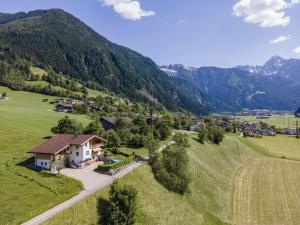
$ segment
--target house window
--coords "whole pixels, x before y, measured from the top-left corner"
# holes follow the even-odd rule
[[[86,151],[86,155],[89,155],[89,151]]]
[[[43,166],[43,162],[41,162],[42,167]]]
[[[45,162],[44,165],[47,166],[47,162]]]
[[[79,149],[79,146],[77,144],[76,149]]]
[[[76,156],[79,156],[79,152],[76,152]]]
[[[87,147],[87,143],[85,143],[85,147]]]

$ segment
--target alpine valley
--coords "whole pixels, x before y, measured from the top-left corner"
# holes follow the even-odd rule
[[[295,110],[300,104],[300,60],[296,59],[284,59],[278,56],[274,56],[262,66],[238,66],[234,68],[201,67],[199,68],[189,67],[178,64],[166,66],[161,66],[161,70],[165,71],[169,76],[189,81],[195,85],[200,91],[212,98],[223,104],[220,106],[221,110],[238,111],[245,108],[254,109]]]

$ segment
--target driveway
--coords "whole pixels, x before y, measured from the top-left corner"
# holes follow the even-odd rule
[[[103,184],[107,184],[112,182],[113,178],[110,176],[98,173],[94,171],[100,163],[99,162],[97,163],[92,163],[91,165],[81,168],[77,169],[67,168],[61,170],[60,173],[64,175],[78,180],[82,182],[83,185],[85,190],[93,190],[98,189],[99,186],[103,186]]]

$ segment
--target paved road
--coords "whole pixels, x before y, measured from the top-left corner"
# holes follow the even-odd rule
[[[136,162],[121,171],[113,177],[96,173],[94,170],[98,164],[93,164],[84,168],[80,169],[65,169],[61,171],[64,175],[72,177],[81,180],[84,186],[85,190],[81,191],[79,194],[68,200],[43,213],[20,225],[38,225],[52,217],[67,208],[68,208],[92,194],[112,184],[114,180],[121,178],[127,174],[131,172],[142,165],[143,165],[143,162]],[[167,144],[161,147],[156,151],[160,152],[162,151],[169,145],[174,144],[174,142],[172,141]]]

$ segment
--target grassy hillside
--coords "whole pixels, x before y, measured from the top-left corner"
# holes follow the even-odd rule
[[[51,135],[50,130],[64,114],[57,113],[53,111],[54,105],[42,102],[43,98],[54,99],[52,97],[25,92],[16,92],[0,86],[0,92],[7,92],[8,96],[8,100],[0,100],[0,194],[0,200],[1,204],[0,211],[0,224],[18,224],[23,221],[28,219],[65,200],[78,192],[81,188],[81,184],[77,181],[64,177],[60,177],[50,176],[44,173],[39,173],[28,169],[21,164],[25,160],[31,156],[25,152],[44,141],[44,137]],[[70,116],[85,124],[89,122],[88,118],[81,116]]]
[[[249,225],[275,225],[279,224],[288,225],[297,225],[300,218],[299,210],[300,182],[300,176],[298,171],[300,170],[300,157],[299,153],[300,143],[295,137],[278,136],[276,137],[250,138],[237,138],[243,143],[257,152],[260,153],[246,162],[237,172],[234,182],[233,215],[233,220],[234,224]],[[284,157],[288,159],[281,159]]]
[[[191,175],[192,181],[190,187],[190,191],[183,196],[168,191],[163,187],[157,183],[152,174],[150,167],[146,165],[130,174],[125,177],[121,182],[134,185],[138,191],[139,197],[139,206],[143,212],[139,224],[148,225],[174,225],[178,224],[191,225],[204,224],[209,225],[224,224],[232,220],[231,213],[232,182],[235,172],[239,166],[253,154],[246,146],[241,144],[233,138],[229,137],[219,146],[212,145],[208,144],[202,145],[191,138],[191,146],[188,152],[190,160],[189,170]],[[97,224],[100,218],[99,209],[105,206],[104,202],[107,198],[109,188],[106,188],[66,210],[43,224],[46,225],[58,225]]]
[[[243,139],[245,138],[240,138],[241,141],[258,152],[263,153],[261,154],[265,155],[278,158],[284,158],[296,160],[300,160],[300,140],[295,138],[296,137],[288,136],[284,136],[268,137],[264,136],[263,138],[251,138]]]
[[[286,225],[295,225],[299,224],[300,214],[299,215],[300,201],[300,176],[299,172],[300,168],[300,162],[259,156],[253,158],[247,162],[244,166],[240,168],[235,179],[235,188],[233,201],[234,209],[233,213],[234,219],[233,218],[234,224],[243,225],[275,225],[279,224]]]

